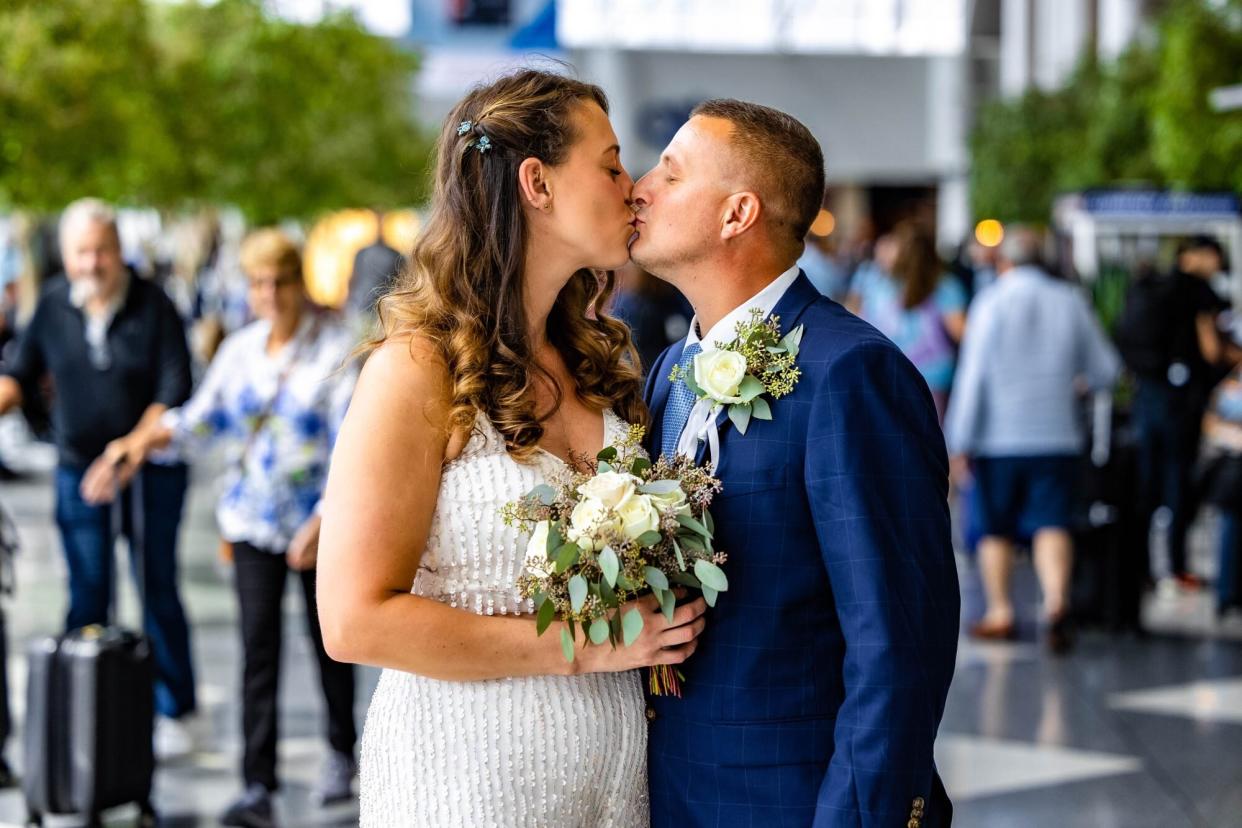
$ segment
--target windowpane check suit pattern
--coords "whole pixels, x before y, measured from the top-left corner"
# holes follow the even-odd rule
[[[772,421],[752,420],[745,436],[719,418],[723,490],[713,506],[717,546],[728,554],[729,589],[711,612],[696,655],[685,664],[684,699],[652,697],[649,760],[653,827],[666,828],[705,826],[917,826],[935,828],[950,825],[952,808],[934,766],[933,747],[955,661],[960,598],[949,532],[947,455],[929,390],[915,368],[888,339],[819,293],[801,274],[774,309],[783,330],[806,325],[798,360],[803,375],[793,393],[772,403]],[[654,424],[650,445],[663,447],[672,395],[668,375],[683,355],[680,343],[666,351],[650,373],[646,393]]]

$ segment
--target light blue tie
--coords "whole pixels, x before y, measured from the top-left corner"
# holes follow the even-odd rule
[[[673,457],[689,415],[696,401],[696,397],[684,381],[679,379],[672,384],[663,417],[661,453],[669,458]],[[688,345],[684,350],[679,365],[681,375],[692,371],[693,358],[702,351],[701,346],[698,342]]]

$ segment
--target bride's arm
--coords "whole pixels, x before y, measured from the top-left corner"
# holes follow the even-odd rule
[[[443,461],[460,452],[462,439],[451,440],[446,428],[449,405],[448,377],[442,361],[431,346],[406,341],[386,343],[372,354],[363,369],[336,445],[325,494],[317,576],[319,614],[327,653],[336,660],[394,668],[445,680],[477,680],[515,676],[622,670],[649,664],[677,664],[692,654],[703,624],[701,599],[678,609],[671,627],[651,601],[640,602],[645,618],[643,636],[628,648],[581,647],[572,666],[563,659],[556,628],[538,638],[530,618],[476,615],[410,593],[434,513]]]

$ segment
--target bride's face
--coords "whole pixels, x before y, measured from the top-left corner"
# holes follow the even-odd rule
[[[628,244],[633,231],[634,215],[629,205],[633,181],[620,163],[618,140],[606,114],[595,102],[581,104],[573,116],[576,139],[563,163],[548,169],[552,197],[549,208],[550,230],[581,267],[603,270],[618,269],[628,261]]]

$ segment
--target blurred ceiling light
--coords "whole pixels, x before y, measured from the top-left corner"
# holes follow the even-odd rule
[[[308,234],[304,252],[304,267],[307,290],[313,301],[324,306],[338,308],[344,304],[347,296],[355,258],[359,250],[374,243],[381,232],[376,212],[368,209],[350,209],[331,214],[317,223]],[[418,215],[412,210],[384,212],[382,232],[385,243],[406,255],[412,247],[420,225]]]
[[[998,246],[1004,238],[1004,229],[1002,223],[994,219],[986,219],[981,221],[976,225],[975,232],[975,237],[977,242],[985,247],[991,248]]]
[[[810,232],[814,235],[820,237],[826,237],[832,234],[835,228],[835,217],[828,209],[821,209],[810,228]]]

